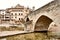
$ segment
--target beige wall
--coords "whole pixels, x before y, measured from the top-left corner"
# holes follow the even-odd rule
[[[11,16],[11,19],[19,21],[19,17],[20,19],[24,19],[26,15],[27,16],[30,12],[31,10],[27,8],[25,8],[25,7],[18,4],[19,5],[15,5],[17,6],[13,8],[9,8],[8,7],[7,12],[9,12]],[[12,14],[13,12],[13,16]],[[15,14],[16,14],[16,15],[15,16]],[[20,15],[19,16],[19,14],[20,14]],[[16,18],[15,19],[15,17],[16,17]]]
[[[18,18],[22,19],[26,18],[24,17],[28,15],[26,14],[29,14],[29,10],[28,12],[22,11],[24,12],[17,12],[19,11],[14,12],[12,12],[14,11],[10,12],[11,16],[11,19],[18,20],[20,19]],[[16,16],[15,14],[16,12]],[[13,13],[13,16],[12,14]],[[20,14],[20,15],[19,16],[19,14]],[[15,19],[15,17],[16,17],[16,18]]]

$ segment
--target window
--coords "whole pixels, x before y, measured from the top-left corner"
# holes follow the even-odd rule
[[[6,17],[4,18],[8,18],[10,17]]]
[[[22,12],[21,15],[23,15]]]
[[[12,19],[12,21],[13,21],[13,20]]]
[[[10,14],[13,15],[13,13]]]
[[[20,18],[19,19],[20,21]]]
[[[17,15],[17,13],[14,14]]]
[[[19,14],[20,16],[20,13]]]
[[[16,16],[15,18],[17,18]]]
[[[12,16],[11,18],[13,18]]]

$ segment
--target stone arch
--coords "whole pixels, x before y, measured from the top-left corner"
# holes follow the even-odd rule
[[[36,22],[35,25],[34,31],[43,31],[48,30],[48,28],[51,22],[52,22],[54,21],[50,18],[44,15],[43,15],[39,17]]]

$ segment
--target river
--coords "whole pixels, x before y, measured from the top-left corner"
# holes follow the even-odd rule
[[[16,35],[8,37],[1,39],[2,40],[60,40],[58,36],[52,34],[51,36],[50,33],[51,32],[35,32],[27,34]]]

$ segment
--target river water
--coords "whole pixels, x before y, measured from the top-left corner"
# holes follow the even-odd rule
[[[33,33],[26,34],[16,35],[12,36],[0,39],[1,40],[60,40],[59,36],[53,35],[52,33],[52,36],[50,32],[35,32]]]

